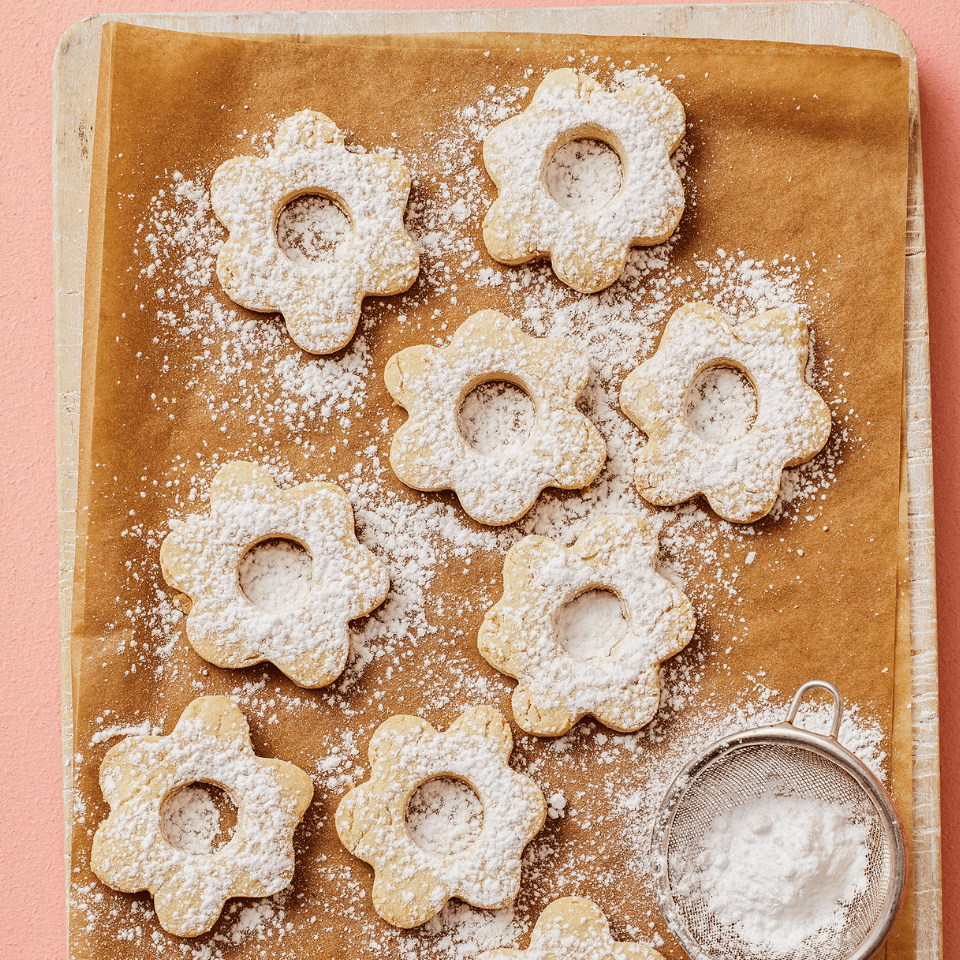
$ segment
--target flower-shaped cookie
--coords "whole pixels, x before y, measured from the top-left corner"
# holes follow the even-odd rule
[[[557,275],[564,283],[581,292],[596,292],[612,284],[623,271],[629,246],[658,244],[673,234],[684,209],[683,187],[669,160],[685,132],[685,114],[678,98],[658,84],[644,83],[610,94],[589,77],[565,68],[547,74],[526,110],[500,124],[489,133],[483,143],[483,161],[500,194],[484,219],[483,234],[489,253],[499,261],[513,265],[548,256]],[[549,162],[557,148],[580,138],[596,138],[616,150],[622,166],[622,188],[608,203],[581,212],[565,208],[551,194],[544,176]]]
[[[583,353],[562,339],[531,338],[498,311],[486,310],[472,315],[455,333],[449,347],[416,346],[401,351],[388,361],[384,376],[389,393],[409,412],[409,418],[398,430],[391,445],[390,460],[395,473],[406,485],[422,491],[454,489],[466,513],[481,523],[496,525],[511,523],[527,512],[545,486],[574,489],[586,486],[599,474],[606,457],[605,441],[587,417],[574,407],[589,375],[589,363]],[[458,430],[457,417],[461,402],[477,385],[495,380],[507,381],[520,387],[531,397],[537,417],[529,438],[497,455],[487,455],[471,447]]]
[[[349,621],[370,612],[386,598],[390,582],[383,564],[356,540],[351,504],[342,489],[330,483],[311,482],[280,491],[263,468],[248,462],[231,462],[220,468],[211,485],[209,516],[193,515],[174,529],[164,541],[161,551],[162,570],[167,583],[191,597],[192,607],[185,623],[189,642],[202,658],[221,667],[240,668],[268,660],[302,687],[320,687],[333,682],[343,670],[350,647]],[[278,537],[294,541],[307,550],[312,561],[312,578],[304,597],[290,609],[270,610],[259,608],[245,596],[239,584],[238,569],[247,549],[267,539]]]
[[[403,216],[410,188],[410,175],[402,165],[384,156],[349,152],[344,143],[344,136],[332,120],[318,112],[305,110],[285,120],[278,130],[273,148],[263,159],[241,155],[220,165],[211,183],[211,200],[217,217],[231,233],[217,258],[217,272],[225,293],[242,306],[259,311],[280,311],[292,338],[303,349],[313,353],[330,353],[347,345],[357,327],[363,296],[396,294],[409,288],[419,272],[419,254],[413,241],[404,229]],[[276,221],[287,203],[307,193],[331,198],[348,216],[351,227],[330,260],[305,266],[295,264],[279,247]]]
[[[752,522],[767,514],[776,502],[783,468],[807,461],[824,447],[831,429],[830,409],[816,391],[805,382],[809,337],[805,322],[793,311],[774,308],[731,328],[718,309],[708,303],[685,304],[670,317],[655,354],[632,372],[621,386],[621,407],[648,437],[637,464],[635,479],[640,494],[652,504],[674,505],[702,493],[719,516],[738,523]],[[692,384],[703,371],[713,367],[732,367],[747,375],[757,393],[757,416],[750,430],[731,442],[715,444],[696,435],[686,420],[687,397]]]
[[[478,955],[476,960],[663,960],[662,955],[645,943],[614,941],[606,917],[593,901],[580,897],[569,897],[554,901],[543,910],[532,933],[529,946],[526,950],[500,948],[486,951]]]
[[[373,906],[390,924],[407,929],[422,924],[438,913],[450,897],[457,897],[479,908],[501,908],[514,900],[519,890],[523,849],[544,824],[546,812],[544,796],[532,780],[512,770],[507,764],[514,744],[509,726],[500,714],[489,707],[466,708],[451,727],[441,734],[425,720],[410,716],[394,716],[380,726],[370,742],[371,778],[343,797],[336,812],[336,827],[346,849],[374,867]],[[483,823],[478,838],[463,852],[444,855],[431,854],[414,843],[405,821],[409,800],[419,785],[441,776],[461,780],[474,790],[483,804]]]
[[[109,750],[100,768],[100,785],[112,811],[94,835],[91,859],[92,870],[109,887],[126,892],[150,890],[159,922],[166,931],[182,937],[194,937],[212,928],[228,898],[269,896],[287,887],[294,873],[293,833],[313,796],[311,777],[289,762],[257,757],[253,751],[245,718],[231,701],[222,697],[204,697],[193,701],[184,711],[171,735],[131,737]],[[237,823],[231,839],[213,854],[198,854],[179,849],[164,834],[162,816],[164,800],[179,789],[197,782],[214,784],[228,793],[237,807]]]
[[[646,522],[639,517],[609,516],[592,522],[569,549],[540,535],[526,537],[510,548],[504,561],[504,595],[487,613],[477,637],[480,652],[496,669],[520,681],[511,698],[515,720],[523,730],[541,737],[564,734],[586,713],[617,731],[635,731],[651,720],[659,705],[659,664],[682,649],[691,639],[695,626],[692,605],[683,593],[654,570],[658,538]],[[563,606],[594,588],[609,591],[619,597],[627,630],[614,646],[598,655],[574,656],[564,647],[557,624]]]

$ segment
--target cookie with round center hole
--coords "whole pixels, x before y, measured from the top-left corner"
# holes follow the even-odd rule
[[[562,339],[530,337],[501,312],[486,310],[472,315],[460,326],[447,347],[417,346],[400,351],[388,361],[384,376],[389,393],[410,415],[397,431],[390,447],[390,463],[399,479],[412,488],[424,491],[454,489],[464,510],[476,521],[494,526],[511,523],[528,511],[545,486],[575,489],[588,485],[599,473],[606,458],[606,443],[588,418],[576,409],[576,401],[590,374],[589,361],[582,351]],[[478,385],[497,380],[507,381],[523,389],[535,407],[535,423],[527,439],[490,456],[472,447],[458,430],[457,416],[465,397]]]
[[[540,736],[557,736],[566,732],[587,713],[617,731],[634,731],[651,721],[659,705],[659,664],[682,649],[691,640],[696,623],[688,597],[655,571],[657,536],[640,517],[610,516],[592,522],[569,549],[546,537],[527,536],[509,550],[504,561],[502,598],[487,612],[478,635],[479,651],[494,668],[520,681],[511,698],[515,721],[524,731]],[[564,607],[587,592],[599,589],[610,591],[619,598],[627,629],[612,648],[594,656],[576,656],[564,647],[557,622]]]
[[[373,866],[375,874],[372,896],[375,911],[388,922],[403,929],[420,925],[436,915],[452,896],[478,907],[496,909],[511,903],[519,892],[522,850],[544,824],[547,804],[533,780],[514,771],[507,765],[514,744],[508,723],[490,707],[470,707],[443,733],[426,721],[414,716],[394,716],[379,726],[370,743],[371,778],[345,795],[336,811],[336,826],[343,845],[354,855]],[[427,852],[414,841],[406,824],[407,808],[413,793],[424,783],[437,777],[463,780],[477,795],[483,804],[483,821],[478,837],[466,850],[445,854]]]
[[[590,293],[606,288],[621,276],[630,246],[648,246],[663,242],[675,231],[684,209],[683,186],[669,159],[685,133],[685,114],[680,100],[658,83],[644,82],[610,94],[593,79],[567,68],[549,73],[538,88],[529,107],[495,127],[483,141],[483,160],[500,194],[483,219],[483,237],[490,255],[502,263],[517,264],[548,257],[558,278],[579,292]],[[599,140],[617,151],[622,170],[620,190],[606,202],[575,210],[563,205],[552,195],[545,175],[556,149],[584,137]]]
[[[91,870],[110,888],[125,892],[150,891],[160,925],[168,932],[183,937],[196,937],[213,927],[229,897],[266,897],[288,887],[294,872],[293,833],[313,797],[311,777],[289,762],[256,756],[251,745],[247,721],[231,700],[221,697],[201,697],[187,706],[170,735],[129,737],[108,752],[100,767],[100,785],[112,811],[93,836]],[[181,849],[167,838],[162,825],[163,802],[179,789],[194,783],[214,784],[226,792],[237,806],[237,824],[230,839],[218,851],[202,855]]]
[[[659,505],[675,505],[702,494],[720,517],[738,523],[754,522],[772,510],[779,492],[782,469],[808,461],[825,446],[831,430],[829,406],[805,380],[810,338],[806,324],[794,309],[771,309],[732,327],[717,308],[707,303],[684,304],[670,317],[655,353],[625,379],[619,395],[623,411],[649,437],[636,466],[635,480],[638,491],[649,502]],[[728,443],[714,443],[696,434],[686,417],[689,388],[702,372],[713,367],[731,367],[746,375],[757,394],[757,409],[753,426]]]
[[[498,948],[480,953],[475,960],[663,960],[661,954],[645,943],[613,940],[608,921],[598,906],[592,901],[583,897],[568,897],[553,901],[542,912],[531,935],[529,946],[525,949]]]
[[[392,295],[409,289],[419,273],[419,255],[413,240],[405,231],[403,218],[411,183],[409,172],[398,162],[381,155],[354,153],[345,148],[344,136],[334,122],[322,113],[306,109],[282,122],[272,148],[264,158],[241,156],[227,161],[218,168],[211,184],[211,200],[216,216],[231,233],[217,257],[217,273],[226,295],[246,308],[262,312],[277,311],[283,315],[290,337],[303,349],[319,355],[339,350],[350,341],[359,322],[362,299],[368,295]],[[306,194],[324,196],[341,208],[351,225],[332,258],[308,264],[296,263],[282,251],[277,233],[277,221],[286,204]]]
[[[385,566],[356,540],[351,503],[342,489],[331,483],[311,482],[280,490],[266,471],[254,463],[239,461],[222,466],[211,483],[209,515],[191,515],[165,538],[159,557],[166,582],[191,597],[192,605],[186,620],[187,639],[202,658],[221,667],[240,668],[269,660],[301,687],[320,687],[333,682],[343,672],[350,645],[349,622],[374,610],[386,597],[390,584]],[[267,610],[251,601],[240,586],[238,570],[249,549],[275,537],[298,543],[310,557],[310,577],[301,596],[288,607]]]

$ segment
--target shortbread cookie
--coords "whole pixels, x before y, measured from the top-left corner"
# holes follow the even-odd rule
[[[655,354],[632,372],[621,386],[620,399],[625,414],[649,436],[636,468],[636,485],[643,498],[657,505],[675,505],[702,493],[719,516],[740,523],[754,522],[772,509],[779,491],[782,468],[806,462],[823,448],[831,432],[830,408],[805,380],[809,339],[807,326],[794,310],[774,309],[731,327],[717,308],[705,302],[681,306],[669,319]],[[747,375],[757,394],[756,420],[747,432],[731,442],[715,444],[696,435],[685,418],[689,390],[697,377],[711,367],[732,367]]]
[[[645,943],[615,941],[610,932],[608,921],[598,906],[589,899],[581,897],[569,897],[553,901],[542,911],[531,936],[528,948],[523,950],[502,948],[484,951],[475,960],[663,960],[662,955]]]
[[[333,682],[343,670],[350,647],[349,621],[369,613],[386,598],[390,582],[384,565],[356,540],[351,504],[342,489],[330,483],[311,482],[280,491],[265,470],[250,462],[233,462],[221,467],[210,486],[210,515],[195,515],[176,526],[163,542],[160,561],[167,583],[190,596],[193,604],[186,621],[187,639],[202,658],[221,667],[238,668],[269,660],[301,687],[320,687]],[[307,550],[312,561],[312,578],[302,599],[292,608],[277,611],[259,608],[244,595],[238,584],[238,568],[247,550],[265,540],[278,537],[292,540]]]
[[[91,858],[92,871],[109,887],[124,892],[150,891],[161,927],[182,938],[197,936],[213,927],[228,897],[267,897],[287,887],[294,874],[293,833],[310,802],[314,791],[310,776],[291,763],[255,756],[246,719],[231,701],[222,697],[205,697],[194,700],[184,711],[171,735],[130,737],[109,751],[100,767],[100,784],[111,811],[94,836]],[[203,855],[181,850],[167,839],[162,826],[163,801],[181,788],[196,783],[212,783],[227,792],[237,808],[237,822],[232,837],[218,851]]]
[[[523,849],[545,823],[546,806],[542,793],[532,780],[512,770],[507,764],[514,744],[508,723],[490,707],[467,708],[447,731],[441,734],[430,723],[413,716],[393,716],[376,730],[368,750],[372,768],[370,779],[345,795],[336,812],[336,827],[347,850],[374,867],[373,905],[378,914],[394,926],[409,928],[422,924],[437,914],[451,896],[481,908],[501,908],[514,900],[519,890]],[[444,777],[459,779],[474,789],[483,804],[483,822],[479,836],[464,852],[445,855],[429,854],[413,841],[405,821],[409,799],[423,782]]]
[[[409,172],[399,163],[382,155],[354,153],[346,148],[342,131],[324,114],[306,109],[282,122],[272,148],[264,158],[241,156],[220,165],[211,183],[211,201],[217,217],[231,233],[217,257],[217,273],[226,294],[239,304],[255,311],[280,311],[292,339],[307,352],[323,354],[339,350],[349,342],[359,321],[362,298],[369,294],[390,295],[409,289],[419,273],[419,255],[413,240],[404,230],[403,216],[411,184]],[[329,262],[297,265],[279,248],[277,221],[287,203],[306,194],[325,196],[341,207],[352,225]]]
[[[674,232],[684,209],[683,186],[669,159],[684,135],[686,114],[678,98],[657,83],[645,82],[610,94],[591,78],[564,68],[547,74],[537,90],[530,105],[520,114],[501,123],[486,136],[483,145],[483,161],[500,194],[483,220],[483,237],[489,253],[499,262],[517,264],[548,256],[557,276],[570,287],[587,294],[611,285],[623,272],[629,247],[660,244]],[[565,208],[552,196],[546,180],[546,169],[557,148],[584,137],[598,139],[617,151],[622,167],[621,190],[608,202],[584,211]]]
[[[472,315],[455,333],[449,347],[416,346],[401,351],[388,361],[384,376],[389,393],[409,412],[409,418],[398,430],[391,445],[390,461],[396,475],[408,486],[424,491],[454,489],[464,510],[476,521],[492,525],[509,524],[528,511],[545,486],[575,489],[588,485],[599,474],[606,457],[605,441],[590,421],[574,405],[589,376],[589,362],[582,352],[564,340],[527,336],[501,312],[486,310]],[[478,385],[495,380],[507,381],[523,389],[531,397],[537,417],[529,437],[498,455],[486,455],[469,446],[456,425],[459,408],[467,394]]]
[[[544,737],[564,734],[587,713],[617,731],[635,731],[651,720],[659,705],[659,664],[685,647],[693,635],[695,621],[691,603],[684,594],[655,571],[657,537],[648,524],[638,517],[609,516],[592,522],[569,549],[541,536],[527,536],[508,551],[504,565],[502,598],[488,611],[477,637],[480,652],[496,669],[520,681],[511,698],[515,720],[524,731]],[[619,598],[627,629],[613,648],[599,655],[575,657],[562,645],[557,621],[564,606],[591,589],[609,590]]]

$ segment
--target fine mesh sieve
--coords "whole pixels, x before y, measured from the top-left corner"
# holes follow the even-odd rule
[[[863,960],[882,944],[900,908],[906,881],[907,861],[901,826],[891,798],[867,767],[837,742],[843,706],[838,688],[824,681],[811,681],[798,688],[785,722],[743,731],[715,742],[681,772],[664,797],[653,832],[653,879],[660,907],[670,928],[693,960],[768,960],[772,957],[809,960]],[[867,880],[864,889],[844,908],[841,922],[805,939],[788,952],[774,951],[743,939],[733,924],[721,923],[706,904],[696,880],[702,837],[719,814],[773,790],[776,794],[843,805],[852,820],[869,828]],[[834,698],[834,714],[829,737],[793,726],[802,697],[811,688],[825,689]]]

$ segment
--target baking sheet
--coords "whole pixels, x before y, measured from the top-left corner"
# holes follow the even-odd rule
[[[702,202],[702,200],[701,200],[697,202],[699,203],[698,204]],[[680,72],[679,69],[678,72]],[[902,244],[902,239],[901,242]],[[705,77],[705,79],[706,79],[706,78]],[[289,757],[288,756],[288,758],[289,758]]]

